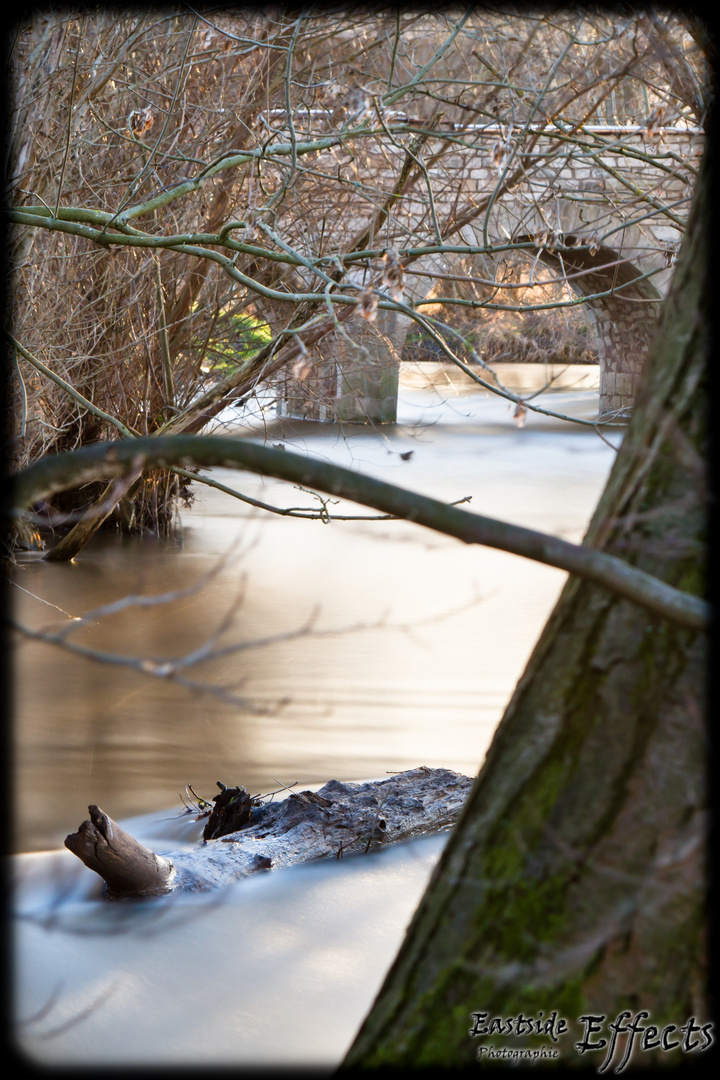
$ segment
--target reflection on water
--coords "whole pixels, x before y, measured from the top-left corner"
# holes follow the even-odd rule
[[[197,828],[168,810],[188,781],[199,794],[211,798],[216,780],[266,793],[280,781],[307,784],[374,777],[423,764],[475,774],[511,692],[565,578],[564,573],[397,522],[332,522],[290,520],[266,514],[208,487],[198,487],[196,502],[185,514],[182,546],[99,538],[69,566],[28,559],[16,575],[16,617],[51,634],[65,631],[73,618],[128,597],[114,612],[80,627],[70,640],[137,665],[96,663],[48,644],[22,641],[16,653],[16,850],[30,852],[54,847],[81,822],[91,801],[115,818],[163,811],[125,826],[160,852],[194,841]],[[59,1063],[279,1063],[333,1066],[339,1063],[389,966],[445,839],[434,837],[390,848],[377,856],[278,871],[209,895],[114,906],[97,898],[96,878],[65,851],[18,857],[17,1003],[19,1040],[36,1061]],[[448,501],[472,497],[470,509],[579,541],[610,468],[614,452],[591,431],[530,414],[523,429],[515,427],[508,404],[437,368],[431,389],[410,370],[403,373],[399,425],[377,431],[284,424],[269,431],[272,440]],[[212,476],[248,495],[282,506],[316,506],[317,499],[288,485],[222,469]],[[561,412],[592,417],[598,397],[580,383],[595,374],[584,368],[570,370],[565,385],[542,399]],[[181,671],[183,678],[216,690],[203,693],[136,666],[189,655],[208,644],[235,648]],[[173,602],[148,605],[146,597],[177,592]],[[336,513],[369,513],[341,502]],[[528,377],[516,368],[507,374],[516,383]]]
[[[69,566],[30,560],[16,573],[16,615],[25,624],[54,633],[67,628],[69,619],[124,597],[179,592],[216,571],[195,593],[158,606],[130,605],[75,632],[70,640],[87,648],[148,660],[174,659],[198,649],[219,633],[216,644],[243,647],[181,673],[186,680],[223,687],[232,701],[129,668],[92,662],[51,645],[24,641],[18,646],[16,668],[17,851],[53,847],[80,822],[90,801],[117,818],[179,804],[178,794],[188,782],[205,798],[214,794],[216,779],[264,793],[281,782],[361,779],[424,764],[476,773],[492,733],[565,576],[562,572],[491,550],[470,546],[403,522],[332,522],[293,520],[269,514],[198,484],[196,502],[185,514],[182,546],[99,537]],[[590,430],[530,415],[524,429],[516,428],[506,402],[436,368],[443,395],[420,387],[411,369],[401,385],[400,425],[389,429],[341,429],[299,424],[293,437],[277,428],[272,440],[448,501],[473,497],[468,509],[580,540],[612,461],[613,451]],[[317,500],[287,484],[219,468],[212,475],[227,485],[277,506],[314,506]],[[597,402],[593,391],[566,389],[543,398],[561,411],[592,415]],[[570,382],[588,378],[588,369],[572,368]],[[342,502],[335,512],[371,513]]]

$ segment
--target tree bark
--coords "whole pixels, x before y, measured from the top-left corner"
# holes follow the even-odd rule
[[[88,510],[65,536],[51,549],[44,556],[45,561],[63,562],[72,561],[92,537],[100,526],[110,515],[116,506],[127,494],[142,474],[142,467],[130,468],[128,475],[112,480],[101,496]]]
[[[703,724],[706,635],[679,629],[584,581],[570,578],[539,641],[502,720],[467,805],[412,922],[402,948],[343,1067],[470,1065],[488,1041],[470,1037],[473,1011],[500,1018],[557,1013],[569,1020],[569,1033],[558,1043],[565,1064],[600,1065],[606,1051],[580,1058],[573,1045],[584,1029],[576,1021],[586,1013],[613,1019],[623,1010],[647,1010],[656,1026],[709,1020],[705,981],[705,873],[706,737]],[[635,413],[585,540],[699,596],[705,591],[706,523],[707,360],[709,353],[709,166],[704,161],[686,239],[646,368]],[[682,1048],[666,1053],[653,1049],[637,1053],[643,1064],[682,1057]],[[538,1045],[537,1038],[504,1039],[514,1048]]]

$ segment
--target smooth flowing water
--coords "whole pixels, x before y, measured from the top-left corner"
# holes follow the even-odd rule
[[[519,675],[566,577],[562,572],[394,521],[307,521],[282,518],[199,484],[194,505],[183,513],[182,545],[98,538],[70,565],[52,565],[29,556],[15,576],[15,616],[24,625],[57,637],[90,611],[114,603],[114,610],[78,626],[65,640],[116,656],[117,664],[93,661],[52,643],[20,640],[15,666],[15,840],[18,860],[17,998],[20,1042],[35,1060],[78,1063],[187,1062],[337,1064],[380,985],[443,844],[442,836],[400,845],[375,858],[280,871],[208,897],[116,906],[97,898],[91,876],[66,851],[53,853],[95,802],[117,820],[144,814],[130,829],[161,852],[195,840],[177,794],[188,784],[209,799],[218,780],[260,793],[297,780],[301,786],[379,776],[424,764],[476,774]],[[507,404],[459,375],[428,366],[402,372],[399,424],[388,429],[340,428],[288,422],[268,427],[270,440],[450,502],[472,496],[468,509],[580,541],[615,454],[592,430],[531,414],[519,429]],[[597,408],[597,372],[571,367],[541,402],[562,413],[591,417]],[[266,504],[320,508],[318,497],[278,482],[218,468],[212,478]],[[545,371],[525,365],[504,369],[505,380],[529,388],[543,381]],[[174,680],[163,674],[163,662],[192,656]],[[333,513],[372,514],[342,501],[329,507]]]

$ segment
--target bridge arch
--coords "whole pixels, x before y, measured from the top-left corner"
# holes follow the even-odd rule
[[[547,247],[538,247],[535,237],[527,235],[514,237],[514,242],[531,245],[528,250],[565,279],[575,295],[591,297],[586,306],[596,332],[600,371],[600,394],[599,411],[601,416],[625,410],[634,403],[639,385],[643,363],[656,328],[662,295],[631,259],[623,257],[622,252],[606,246],[588,248],[587,241],[577,234],[567,233]]]

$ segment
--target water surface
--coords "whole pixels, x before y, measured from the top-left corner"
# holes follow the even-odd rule
[[[174,806],[187,783],[208,799],[218,780],[264,793],[282,783],[359,779],[424,764],[476,773],[498,720],[566,574],[506,554],[458,542],[404,522],[332,522],[293,520],[268,514],[199,484],[194,505],[184,513],[182,545],[100,536],[69,565],[29,560],[15,574],[16,617],[34,629],[66,630],[70,619],[125,597],[177,593],[195,584],[194,594],[148,608],[132,604],[75,632],[72,642],[137,660],[177,658],[199,649],[219,633],[216,646],[242,645],[219,659],[184,670],[185,679],[222,688],[236,700],[186,688],[131,668],[94,663],[48,644],[20,642],[16,662],[15,758],[18,793],[34,790],[33,800],[16,799],[16,850],[54,848],[78,823],[88,802],[96,802],[115,818]],[[450,502],[471,495],[469,509],[579,541],[612,462],[613,452],[591,431],[531,415],[519,430],[506,403],[479,390],[463,377],[432,368],[437,390],[420,386],[416,368],[403,373],[399,426],[378,430],[295,424],[296,434],[270,432],[271,440]],[[211,475],[245,494],[279,506],[319,506],[319,501],[287,484],[220,468]],[[591,415],[597,403],[594,390],[566,389],[542,398],[557,407]],[[595,369],[572,368],[567,381],[586,381]],[[367,514],[366,509],[344,502],[331,510]]]
[[[178,794],[188,784],[209,799],[218,780],[259,793],[296,780],[302,785],[375,777],[424,764],[476,774],[518,678],[566,577],[565,573],[399,522],[300,521],[270,515],[211,488],[198,487],[195,503],[183,515],[182,545],[98,537],[70,566],[28,559],[15,575],[16,618],[54,634],[95,608],[126,599],[115,612],[80,628],[71,641],[124,658],[124,664],[99,664],[46,643],[20,642],[16,656],[15,751],[15,838],[17,858],[16,1001],[20,1044],[35,1062],[101,1065],[126,1063],[338,1065],[380,985],[445,841],[441,835],[390,848],[375,857],[299,867],[260,876],[210,895],[139,904],[109,904],[98,896],[94,876],[59,846],[95,802],[116,820],[144,814],[126,826],[160,853],[194,841],[200,829],[183,816]],[[399,425],[378,430],[269,423],[270,440],[450,502],[471,495],[469,509],[580,541],[615,454],[592,430],[531,415],[519,429],[507,404],[437,367],[402,372]],[[318,506],[318,499],[283,483],[219,468],[211,476],[251,497],[280,506]],[[560,411],[588,417],[597,409],[596,372],[574,367],[557,390],[542,399]],[[228,645],[237,647],[182,673],[206,689],[180,686],[137,667]],[[542,371],[509,371],[516,384],[540,379]],[[366,509],[342,502],[332,512],[368,514]],[[146,598],[168,593],[176,599],[147,606]]]

